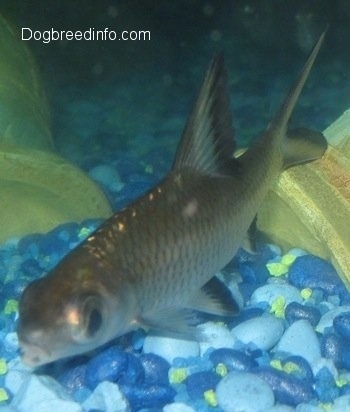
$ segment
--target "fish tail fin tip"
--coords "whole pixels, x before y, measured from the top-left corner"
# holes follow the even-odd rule
[[[299,128],[288,131],[283,147],[284,169],[295,165],[309,162],[318,159],[322,157],[327,148],[327,142],[323,134],[317,131],[304,128]]]
[[[286,132],[288,123],[296,103],[300,95],[314,63],[322,45],[324,40],[327,29],[321,35],[310,53],[299,75],[296,80],[269,126],[269,129],[278,130],[282,132],[283,135]]]
[[[235,169],[231,163],[236,161],[231,158],[236,147],[232,124],[232,117],[230,109],[230,102],[228,90],[227,72],[224,61],[223,54],[219,53],[213,59],[203,82],[196,102],[188,119],[178,147],[172,169],[177,170],[187,167],[194,169],[207,174],[228,173],[234,173]]]

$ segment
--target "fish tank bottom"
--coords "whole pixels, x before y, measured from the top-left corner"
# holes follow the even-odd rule
[[[201,342],[164,337],[139,330],[122,337],[89,354],[51,364],[33,371],[20,364],[16,329],[18,300],[25,286],[32,280],[40,277],[57,264],[60,259],[93,231],[101,223],[99,219],[59,226],[47,234],[35,234],[9,241],[0,247],[0,266],[3,308],[1,316],[0,391],[1,411],[45,411],[55,408],[60,411],[236,411],[293,411],[295,407],[303,405],[303,411],[323,411],[324,405],[332,404],[332,411],[345,411],[350,402],[350,353],[348,349],[350,338],[350,295],[341,282],[334,269],[327,261],[295,248],[283,254],[278,246],[269,244],[261,246],[257,254],[252,255],[241,250],[220,275],[242,307],[239,315],[229,319],[204,319],[199,327],[206,339]]]

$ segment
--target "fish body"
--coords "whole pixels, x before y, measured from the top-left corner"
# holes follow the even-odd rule
[[[223,287],[214,277],[231,259],[241,245],[263,199],[283,168],[298,163],[321,157],[326,147],[322,134],[312,132],[307,140],[301,132],[287,138],[287,123],[323,40],[323,34],[309,57],[299,77],[265,133],[250,149],[238,159],[231,158],[235,147],[232,129],[226,74],[222,56],[217,56],[212,62],[182,136],[172,169],[168,176],[154,188],[125,209],[112,216],[80,245],[72,251],[45,277],[30,283],[20,299],[18,333],[23,361],[32,366],[38,366],[61,358],[86,352],[139,327],[162,330],[169,333],[188,333],[192,328],[183,320],[188,310],[197,310],[220,315],[234,314],[238,308],[232,298],[223,293]]]

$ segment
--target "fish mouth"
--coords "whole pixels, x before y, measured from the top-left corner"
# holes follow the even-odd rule
[[[26,343],[22,341],[19,341],[21,362],[28,366],[34,368],[50,362],[51,360],[51,356],[50,352],[45,350],[41,347],[37,345]]]

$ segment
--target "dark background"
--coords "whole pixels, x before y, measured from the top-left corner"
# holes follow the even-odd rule
[[[29,27],[35,30],[85,30],[89,28],[118,30],[151,30],[150,42],[133,41],[68,41],[45,44],[38,41],[27,42],[38,62],[52,112],[52,125],[57,147],[65,156],[73,156],[68,148],[72,139],[80,139],[76,131],[85,120],[97,131],[88,138],[121,146],[140,134],[151,134],[159,139],[180,134],[188,112],[213,53],[219,50],[224,51],[230,75],[230,83],[237,134],[243,145],[250,141],[267,123],[286,90],[304,62],[311,47],[325,27],[329,27],[325,43],[294,116],[295,123],[305,122],[322,129],[339,116],[349,105],[350,2],[346,0],[299,0],[257,0],[223,1],[183,0],[173,1],[132,0],[38,1],[3,0],[0,7],[1,13],[19,27]],[[76,99],[95,104],[105,111],[107,102],[116,108],[109,118],[109,125],[107,129],[94,110],[74,113],[68,103]],[[174,150],[178,138],[171,137],[168,150]],[[102,123],[100,128],[96,126],[96,122]],[[112,134],[114,144],[109,142]]]

